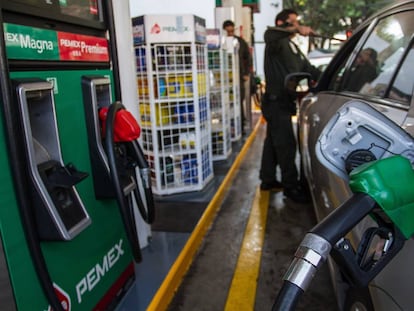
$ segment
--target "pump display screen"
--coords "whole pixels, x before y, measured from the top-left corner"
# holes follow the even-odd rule
[[[76,17],[88,20],[92,20],[99,21],[99,12],[97,2],[97,0],[59,0],[60,8],[62,14]]]
[[[4,8],[11,11],[28,14],[30,15],[43,17],[76,24],[95,27],[102,28],[102,16],[100,0],[9,0],[4,2]]]

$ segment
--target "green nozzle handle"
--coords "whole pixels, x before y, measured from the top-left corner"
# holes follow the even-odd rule
[[[397,155],[387,158],[367,163],[356,168],[351,172],[349,186],[354,193],[360,192],[365,193],[372,197],[376,202],[399,229],[406,239],[410,238],[414,233],[414,171],[409,160],[402,156]]]

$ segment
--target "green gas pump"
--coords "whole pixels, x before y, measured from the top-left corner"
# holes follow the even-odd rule
[[[1,110],[0,115],[0,166],[2,171],[0,196],[0,235],[1,241],[0,258],[4,258],[5,266],[0,266],[0,282],[7,284],[2,307],[21,310],[94,310],[113,309],[117,302],[129,288],[134,278],[134,258],[118,205],[114,198],[103,198],[96,195],[96,191],[89,144],[88,128],[90,120],[85,115],[85,98],[94,94],[86,94],[82,84],[84,77],[99,76],[106,80],[106,101],[117,92],[116,73],[112,69],[113,56],[110,52],[112,41],[108,42],[107,33],[111,32],[111,1],[67,0],[63,1],[51,0],[46,1],[12,0],[2,2],[0,18],[3,34],[0,47]]]

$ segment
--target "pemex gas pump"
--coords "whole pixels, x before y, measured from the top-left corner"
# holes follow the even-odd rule
[[[325,127],[317,143],[318,158],[324,165],[343,178],[349,178],[349,185],[353,193],[352,196],[306,234],[296,252],[289,268],[284,277],[284,282],[271,310],[294,310],[303,292],[307,289],[318,270],[330,254],[351,285],[358,286],[367,286],[372,279],[379,274],[403,247],[405,241],[414,235],[414,193],[411,188],[414,182],[414,171],[412,167],[412,152],[414,140],[403,130],[370,106],[360,102],[349,102],[343,106],[337,114]],[[345,236],[367,215],[377,224],[366,229],[356,250]]]
[[[0,42],[0,166],[2,170],[0,198],[0,278],[2,307],[21,310],[111,310],[131,287],[135,278],[134,263],[141,260],[131,201],[135,200],[141,208],[144,220],[151,222],[154,217],[152,196],[148,173],[148,167],[138,144],[139,128],[124,109],[113,110],[113,97],[120,101],[119,74],[116,64],[116,53],[112,0],[71,0],[59,1],[7,0],[0,3],[0,27],[2,34]],[[115,142],[111,139],[124,127],[133,135]],[[109,108],[107,121],[99,119],[99,112]],[[137,168],[142,178],[136,177]],[[105,127],[107,131],[105,136],[101,129]],[[118,196],[124,205],[117,203]]]

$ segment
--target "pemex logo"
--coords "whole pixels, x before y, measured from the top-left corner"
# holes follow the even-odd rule
[[[154,24],[151,29],[151,33],[153,34],[157,34],[161,32],[161,29],[159,25],[158,24]]]
[[[63,310],[67,311],[71,311],[71,303],[70,296],[61,288],[56,284],[54,282],[53,286],[57,297],[61,303]],[[52,307],[50,305],[48,308],[48,311],[53,311]]]

